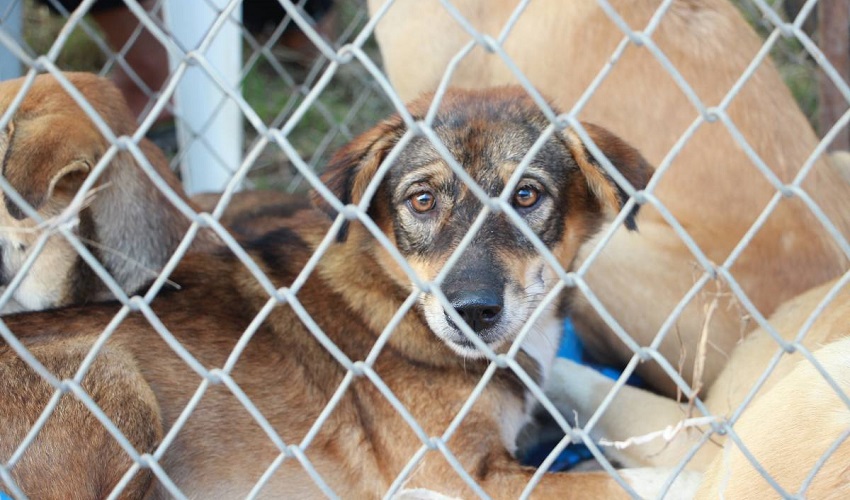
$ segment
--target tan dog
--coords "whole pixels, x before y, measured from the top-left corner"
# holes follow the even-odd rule
[[[231,353],[270,296],[238,260],[224,253],[188,255],[171,277],[182,289],[162,294],[151,307],[187,352],[180,356],[165,343],[140,313],[129,314],[107,343],[82,384],[139,453],[156,452],[158,465],[184,493],[199,498],[244,496],[266,472],[268,481],[259,493],[275,497],[320,495],[315,483],[293,456],[270,468],[290,452],[280,446],[305,445],[304,454],[331,490],[357,499],[382,496],[424,444],[374,382],[377,376],[429,436],[443,436],[489,365],[471,339],[504,354],[515,340],[522,343],[515,360],[531,378],[542,383],[555,353],[563,310],[554,299],[524,326],[559,281],[556,273],[504,213],[491,213],[439,286],[451,306],[445,311],[431,291],[417,293],[411,277],[363,225],[353,221],[337,227],[335,240],[303,283],[296,282],[319,243],[330,235],[327,215],[307,209],[248,250],[277,286],[292,286],[299,308],[277,305],[237,353]],[[530,99],[514,88],[483,92],[458,92],[447,95],[434,122],[435,133],[489,198],[504,195],[512,211],[561,262],[572,263],[579,247],[623,203],[624,197],[572,132],[553,134],[514,184],[507,184],[525,153],[549,124]],[[484,206],[425,139],[419,136],[408,143],[381,180],[368,207],[369,217],[422,280],[433,280]],[[37,498],[104,496],[131,465],[128,456],[78,402],[65,400],[11,472],[19,487]],[[513,370],[497,370],[446,444],[461,467],[491,496],[517,498],[535,471],[521,466],[509,455],[533,399]],[[117,311],[111,304],[11,316],[6,323],[41,361],[61,379],[73,373],[83,354]],[[323,180],[343,204],[362,202],[381,163],[406,132],[404,122],[396,115],[355,140],[334,157]],[[4,462],[38,416],[51,390],[6,347],[0,347],[0,396],[0,461]],[[543,498],[623,497],[623,490],[604,472],[584,474],[545,474],[534,492]],[[439,451],[430,451],[405,477],[404,488],[427,487],[449,495],[472,496],[470,489]],[[652,171],[635,150],[601,128],[585,125],[595,141],[633,185],[642,187]],[[164,431],[170,430],[195,394],[203,397],[166,449],[156,450]],[[660,485],[660,472],[624,474],[627,481],[647,495]],[[226,384],[198,386],[200,379],[183,358],[189,355]],[[375,343],[409,296],[417,299],[385,342]],[[152,475],[143,468],[124,493],[134,497],[148,490]],[[231,391],[244,395],[265,418],[256,421]],[[415,120],[422,120],[429,104],[426,99],[410,106]],[[318,337],[303,322],[302,307],[324,333]],[[337,212],[319,196],[316,203],[332,217]],[[350,361],[366,376],[347,376]],[[339,347],[336,354],[323,347],[322,337]],[[161,486],[152,485],[152,497],[165,493]],[[321,414],[324,422],[311,431]]]
[[[80,107],[51,75],[39,75],[29,89],[6,129],[0,133],[0,154],[3,158],[2,173],[11,186],[35,209],[45,222],[40,225],[6,195],[0,211],[0,251],[2,255],[0,283],[5,289],[18,274],[43,237],[47,243],[13,293],[3,312],[46,309],[59,306],[112,299],[113,295],[67,240],[56,230],[56,225],[71,222],[75,233],[126,293],[132,293],[154,278],[173,252],[188,229],[190,221],[167,200],[127,151],[119,151],[98,179],[84,203],[79,206],[71,206],[71,201],[90,172],[111,145]],[[119,92],[108,80],[84,73],[65,73],[67,77],[117,136],[129,135],[135,130],[135,122]],[[160,176],[181,197],[182,189],[159,149],[147,140],[142,140],[139,147]],[[5,112],[21,90],[23,78],[0,83],[0,112]],[[207,245],[213,238],[202,230],[195,246]]]
[[[778,479],[793,491],[800,486],[801,474],[806,475],[829,445],[845,431],[850,420],[850,411],[818,374],[800,353],[784,355],[765,380],[753,405],[746,407],[743,419],[733,427],[747,446],[758,442],[763,450],[755,456],[777,474]],[[611,447],[609,453],[626,466],[675,466],[702,441],[710,426],[694,406],[625,385],[593,429],[594,436],[611,442],[629,444],[624,448]],[[802,343],[809,351],[823,347],[827,371],[845,391],[850,390],[850,370],[836,352],[848,352],[846,339],[850,334],[850,289],[845,285],[812,324],[804,330],[813,312],[839,282],[832,281],[815,288],[782,305],[768,320],[783,339],[790,342],[804,331]],[[761,328],[748,335],[735,350],[715,383],[702,398],[707,410],[719,419],[733,416],[770,365],[779,348],[772,336]],[[614,386],[614,382],[591,369],[565,360],[558,360],[553,369],[550,396],[559,408],[576,412],[581,423],[587,422]],[[710,442],[703,444],[687,464],[690,469],[703,470],[713,461],[716,476],[721,465],[729,465],[717,455],[722,437],[715,434]],[[738,453],[730,468],[742,477],[753,477],[754,469],[742,466],[744,459]],[[837,477],[826,468],[815,483],[822,486]],[[836,457],[832,464],[845,464],[850,450],[845,445]],[[658,431],[678,429],[683,421],[695,423],[665,437]],[[754,488],[764,488],[768,483],[749,483]],[[647,435],[655,438],[641,441]]]
[[[720,120],[700,125],[652,190],[714,265],[723,263],[777,191],[756,167]],[[590,268],[587,280],[591,289],[617,321],[642,347],[650,344],[675,307],[704,273],[697,259],[656,209],[644,206],[639,217],[640,235],[632,235],[621,229]],[[605,66],[625,36],[594,0],[542,0],[528,3],[505,40],[504,51],[540,91],[553,97],[562,110],[571,108]],[[847,270],[848,259],[805,204],[794,197],[782,200],[729,270],[762,315],[769,316],[779,304]],[[693,103],[649,50],[631,45],[624,51],[578,117],[602,124],[641,149],[651,163],[659,166],[699,115]],[[706,107],[719,106],[753,60],[762,42],[728,0],[675,0],[652,32],[652,39]],[[791,183],[815,148],[818,140],[768,57],[730,102],[726,113],[747,142],[781,183]],[[392,84],[404,99],[435,89],[451,59],[471,38],[441,5],[423,9],[418,0],[396,0],[376,26],[376,34]],[[723,278],[707,284],[666,331],[658,351],[692,384],[710,388],[737,342],[754,326]],[[846,238],[850,233],[850,188],[826,160],[819,158],[801,186]],[[582,295],[575,303],[577,328],[589,350],[598,360],[624,366],[634,352],[604,325]],[[451,84],[474,88],[517,82],[516,78],[499,56],[477,47],[457,65]],[[519,3],[515,0],[451,0],[453,4],[475,29],[496,38]],[[661,4],[661,0],[610,0],[610,4],[631,28],[642,31]],[[637,370],[655,390],[674,396],[676,388],[657,363],[641,363]],[[708,324],[709,342],[703,357],[698,352],[700,334]],[[374,14],[385,0],[370,0],[370,9]],[[704,357],[704,364],[695,372],[695,359]]]
[[[850,443],[846,440],[850,425],[850,408],[812,363],[800,360],[790,373],[766,390],[747,410],[734,427],[748,451],[788,495],[796,494],[817,499],[841,499],[850,496]],[[776,491],[732,442],[727,439],[725,451],[717,454],[708,471],[697,498],[751,498],[776,496]],[[850,322],[850,301],[844,293],[841,315],[833,313],[832,334],[842,333],[844,337],[817,350],[814,355],[845,397],[850,393],[850,372],[847,361],[850,357],[850,339],[847,326]],[[777,418],[778,414],[788,418]]]

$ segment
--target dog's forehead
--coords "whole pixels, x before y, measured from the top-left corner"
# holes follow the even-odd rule
[[[433,129],[441,144],[458,165],[478,181],[480,176],[491,176],[496,169],[507,167],[511,169],[523,160],[544,131],[546,125],[538,120],[530,120],[528,116],[489,114],[476,114],[456,112],[443,116],[438,116],[433,125]],[[434,143],[427,137],[420,136],[411,140],[401,152],[392,170],[392,177],[398,178],[427,169],[433,172],[436,165],[448,170],[449,164]],[[567,163],[568,149],[553,135],[534,155],[531,168],[546,165],[547,169]]]
[[[532,145],[540,136],[548,124],[540,111],[536,109],[519,106],[510,101],[504,101],[483,99],[466,106],[452,106],[436,116],[433,126],[437,136],[453,153],[460,154],[463,150],[477,146],[494,158],[521,159]]]

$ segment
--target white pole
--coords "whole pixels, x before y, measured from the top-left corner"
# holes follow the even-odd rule
[[[10,38],[20,42],[22,39],[22,8],[23,0],[0,0],[0,14],[2,21],[0,27]],[[0,42],[0,80],[5,80],[15,78],[21,76],[22,72],[21,61]]]
[[[242,115],[237,105],[220,90],[204,69],[196,65],[188,68],[176,90],[177,129],[181,150],[188,149],[180,166],[186,191],[190,194],[222,191],[242,160],[243,136]],[[189,52],[196,50],[220,13],[229,2],[225,0],[164,0],[165,22],[177,43]],[[220,79],[234,89],[239,89],[242,63],[241,50],[241,10],[237,7],[230,18],[215,36],[214,40],[203,55]],[[170,67],[172,71],[181,63],[169,55]]]

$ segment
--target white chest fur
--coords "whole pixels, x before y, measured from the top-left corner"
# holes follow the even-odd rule
[[[542,390],[545,384],[557,354],[562,333],[563,325],[563,320],[557,317],[554,310],[547,310],[538,320],[528,333],[522,343],[522,350],[539,365],[540,377],[539,384]],[[516,449],[516,439],[519,432],[530,420],[530,415],[537,401],[530,391],[526,390],[524,404],[514,399],[506,400],[502,406],[501,415],[501,427],[503,443],[510,453],[514,453]]]

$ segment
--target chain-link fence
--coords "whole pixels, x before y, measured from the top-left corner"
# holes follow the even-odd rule
[[[311,444],[354,383],[366,378],[409,426],[422,445],[384,480],[387,498],[402,492],[431,451],[443,457],[472,493],[482,497],[503,495],[483,489],[448,444],[499,372],[512,372],[538,405],[555,442],[541,449],[544,431],[527,438],[540,466],[523,491],[524,498],[576,443],[586,446],[586,455],[632,495],[639,494],[628,478],[617,471],[618,465],[661,465],[661,494],[723,436],[778,494],[802,497],[850,431],[830,436],[832,444],[810,462],[793,465],[808,472],[802,484],[790,484],[781,470],[760,465],[763,457],[749,452],[748,434],[738,433],[736,423],[756,404],[776,367],[791,354],[801,354],[850,407],[836,378],[813,354],[814,346],[805,337],[834,300],[839,300],[848,278],[850,216],[842,202],[845,188],[827,174],[826,151],[848,147],[847,7],[843,1],[742,0],[726,12],[724,1],[650,1],[632,16],[632,7],[611,0],[576,2],[575,12],[550,1],[409,3],[197,1],[216,14],[189,46],[163,20],[169,8],[187,8],[182,0],[126,1],[120,7],[130,26],[123,35],[114,34],[121,21],[97,2],[6,1],[0,44],[22,64],[24,83],[9,97],[0,125],[6,131],[40,73],[49,73],[91,119],[108,144],[66,209],[48,219],[6,177],[0,178],[5,195],[36,223],[24,259],[7,278],[0,309],[12,304],[56,234],[67,241],[121,305],[100,331],[89,352],[64,376],[40,359],[12,328],[0,321],[7,354],[23,361],[52,387],[50,400],[0,464],[1,490],[15,497],[26,497],[13,475],[65,397],[78,398],[133,462],[107,497],[120,497],[140,470],[150,470],[166,494],[181,498],[217,491],[178,484],[162,463],[212,386],[225,386],[272,443],[278,455],[259,478],[239,478],[248,496],[278,496],[269,487],[280,468],[296,461],[321,493],[331,497],[345,496],[309,457]],[[435,131],[434,116],[452,82],[468,86],[514,83],[524,88],[551,124],[529,150],[508,183],[514,187],[547,140],[569,128],[630,198],[611,225],[593,239],[573,270],[558,260],[512,206],[508,192],[491,197],[468,176]],[[413,137],[425,138],[482,204],[481,211],[450,257],[430,282],[417,273],[368,214],[378,184]],[[440,287],[488,218],[501,213],[530,241],[557,279],[504,352],[491,349],[470,329]],[[360,222],[414,285],[363,358],[352,358],[323,332],[302,301],[301,289],[334,244],[344,221]],[[107,343],[127,318],[142,317],[201,381],[153,449],[138,449],[83,387]],[[467,399],[438,434],[429,433],[391,388],[374,363],[419,299],[429,293],[490,363]],[[265,301],[222,365],[205,366],[173,334],[152,305],[162,290],[166,301],[171,277],[208,231],[251,273]],[[289,306],[346,374],[298,442],[285,441],[232,370],[252,339],[278,307]],[[161,194],[188,223],[145,294],[135,296],[82,234],[80,214],[108,176],[107,166],[129,154]],[[279,288],[221,221],[238,190],[261,188],[301,193],[312,187],[340,214],[290,286]],[[618,341],[618,373],[586,409],[574,402],[578,423],[558,401],[569,386],[544,388],[519,358],[535,322],[569,289],[590,319],[577,321]],[[607,300],[604,274],[610,248],[621,243],[627,216],[639,204],[649,220],[640,230],[651,238],[655,221],[673,236],[688,277],[658,322],[639,320],[651,334],[641,336],[629,315]],[[673,446],[676,436],[651,436],[661,442],[657,458],[617,454],[612,427],[633,417],[618,400],[632,374],[643,374],[647,389],[668,395],[675,405],[677,391],[699,418],[682,412],[681,426],[699,428],[684,444]],[[334,151],[393,111],[400,114],[406,128],[357,205],[344,205],[318,178]],[[697,214],[686,209],[688,203],[663,192],[665,179],[681,174],[682,163],[715,154],[751,173],[752,186],[726,185],[727,190],[753,192],[749,213]],[[541,93],[551,96],[560,79],[541,89],[538,66],[515,57],[517,37],[554,36],[544,19],[587,15],[603,26],[611,45],[589,37],[599,35],[590,29],[586,47],[553,47],[573,58],[567,68],[544,58],[541,65],[561,72],[572,98],[553,98],[564,109],[559,115]],[[742,69],[729,80],[694,81],[700,70],[679,65],[689,53],[668,43],[680,36],[684,45],[692,37],[672,34],[666,26],[672,17],[695,16],[691,27],[706,46],[690,48],[690,55],[711,52],[712,38],[730,34],[721,22],[715,33],[709,21],[733,14],[749,21],[763,38],[752,55],[745,35],[740,42],[743,56],[733,49],[718,57],[737,60]],[[722,416],[705,403],[702,373],[707,379],[721,377],[722,366],[744,335],[754,328],[773,342],[753,384]],[[130,110],[138,114],[139,128],[133,131],[116,131],[61,71],[83,70],[122,76],[124,88],[144,97]],[[794,149],[785,141],[789,136],[761,137],[753,128],[800,112],[773,109],[741,109],[770,83],[766,61],[773,60],[811,125],[820,135]],[[664,100],[613,111],[593,111],[637,51],[685,108],[668,106]],[[227,173],[219,187],[223,194],[206,212],[198,212],[168,183],[139,144],[146,135],[167,150],[172,169],[188,164],[183,176],[217,170]],[[656,174],[645,188],[636,190],[605,156],[583,122],[587,114],[640,149],[656,165]],[[835,278],[790,334],[770,318],[779,305],[810,287]],[[200,73],[218,99],[199,120],[181,103],[179,86],[192,70]],[[224,74],[207,51],[228,26],[237,26],[242,53],[234,74]],[[163,77],[153,79],[134,66],[134,45],[152,42],[166,59],[153,64]],[[414,90],[434,91],[434,105],[422,119],[414,119],[402,102]],[[237,113],[237,140],[211,139],[226,106]],[[648,274],[628,275],[645,281],[647,293],[658,293],[666,267],[647,261]],[[653,84],[628,73],[634,94],[621,99],[647,101]],[[759,278],[790,267],[764,289],[792,281],[797,289],[781,292],[759,289]],[[692,149],[720,129],[729,152]],[[658,134],[676,132],[651,145],[644,144],[625,122]],[[404,87],[401,74],[428,73],[432,49],[440,71]],[[374,35],[401,59],[388,59],[386,74]],[[217,150],[222,142],[237,142],[238,161]],[[191,147],[208,149],[209,163],[192,162]],[[724,341],[706,333],[714,328],[734,331]],[[733,218],[731,236],[711,233]],[[6,29],[23,12],[23,30]],[[594,66],[581,63],[585,54],[597,51]],[[795,267],[817,270],[810,276],[795,276]],[[558,363],[556,381],[571,378]],[[654,116],[628,114],[654,106]],[[695,210],[721,209],[724,199]],[[696,328],[684,318],[697,308]],[[686,124],[680,129],[655,124],[668,121]],[[719,184],[708,178],[693,179],[711,188]],[[735,38],[716,46],[738,48]]]

